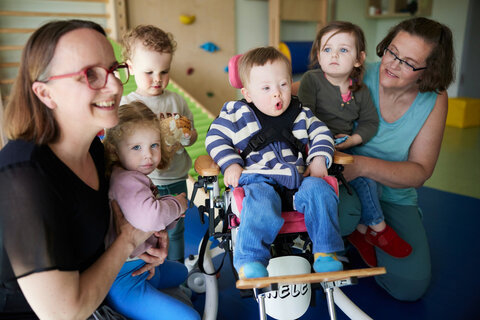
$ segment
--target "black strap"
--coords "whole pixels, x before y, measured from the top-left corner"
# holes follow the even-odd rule
[[[287,124],[282,126],[280,128],[270,125],[266,119],[266,116],[260,114],[260,112],[253,103],[249,103],[245,100],[241,101],[246,103],[254,112],[256,114],[261,126],[260,130],[250,139],[245,149],[240,153],[243,160],[253,151],[257,151],[262,149],[271,143],[278,141],[286,142],[295,153],[301,152],[305,159],[306,153],[306,145],[294,136],[292,132],[295,119],[296,119],[302,109],[300,103],[296,97],[292,96],[291,104],[290,105],[285,113],[281,115],[283,123]]]
[[[207,245],[209,238],[209,233],[208,229],[207,229],[203,238],[202,241],[199,253],[198,263],[198,267],[201,272],[207,275],[215,275],[220,271],[223,266],[225,259],[226,254],[227,256],[227,252],[226,250],[223,256],[222,261],[218,269],[211,273],[206,272],[204,268],[204,257],[206,250]]]

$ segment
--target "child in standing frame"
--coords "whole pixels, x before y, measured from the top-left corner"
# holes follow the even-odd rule
[[[336,149],[343,150],[365,143],[375,135],[378,127],[379,118],[368,88],[362,84],[366,51],[365,37],[362,30],[357,26],[349,22],[336,21],[330,23],[319,31],[312,47],[310,58],[312,64],[321,67],[306,72],[301,81],[298,94],[300,101],[312,110],[317,117],[326,123],[336,139]],[[379,200],[376,182],[366,178],[360,177],[349,182],[359,196],[362,207],[362,217],[356,231],[349,236],[349,241],[356,247],[364,261],[370,266],[377,266],[374,245],[393,256],[400,258],[408,256],[412,250],[410,245],[398,236],[396,232],[385,223]]]
[[[169,167],[162,170],[156,169],[149,176],[158,188],[160,195],[187,193],[186,179],[192,164],[191,158],[183,147],[191,145],[197,140],[197,133],[193,125],[193,115],[184,99],[176,93],[166,90],[169,80],[169,75],[173,54],[177,45],[172,35],[152,25],[140,25],[125,34],[123,41],[123,56],[129,66],[130,74],[134,75],[137,86],[136,91],[122,97],[121,104],[137,101],[141,101],[146,105],[160,118],[183,116],[189,119],[191,123],[191,133],[182,137],[182,142]],[[182,217],[174,229],[169,231],[170,245],[168,259],[183,262],[184,258],[184,221]]]
[[[173,318],[190,319],[199,319],[198,313],[190,306],[161,291],[165,289],[178,287],[186,280],[187,271],[184,265],[174,261],[166,261],[152,270],[137,276],[132,276],[132,272],[141,268],[146,263],[136,257],[157,245],[158,238],[163,239],[163,247],[166,256],[168,249],[168,237],[164,230],[173,228],[186,210],[187,202],[185,192],[175,196],[166,196],[158,197],[158,191],[148,176],[155,168],[168,166],[171,159],[160,131],[158,117],[140,101],[119,107],[119,123],[114,127],[106,131],[105,144],[107,163],[107,172],[110,176],[109,199],[117,201],[125,217],[134,227],[146,231],[157,231],[157,236],[153,235],[144,243],[135,249],[118,274],[106,298],[107,303],[119,312],[131,319],[169,319]],[[111,222],[106,241],[108,247],[117,235]]]
[[[339,230],[337,211],[338,198],[333,188],[323,179],[327,174],[327,167],[331,164],[334,149],[332,137],[327,127],[313,115],[309,108],[303,108],[299,100],[291,96],[292,75],[290,61],[274,47],[266,47],[254,49],[244,54],[239,61],[239,74],[244,87],[241,90],[245,100],[227,102],[223,107],[218,118],[214,120],[207,134],[206,141],[207,150],[224,174],[224,184],[234,187],[242,186],[245,192],[241,217],[242,224],[238,232],[234,258],[234,265],[241,278],[252,278],[269,276],[266,268],[270,258],[269,248],[283,224],[281,201],[280,194],[281,190],[296,190],[293,202],[296,210],[304,213],[307,230],[313,243],[314,261],[313,269],[318,272],[343,270],[342,264],[337,258],[335,252],[344,249]],[[255,138],[259,132],[275,131],[273,137],[257,148],[252,148],[249,142]],[[288,135],[291,139],[282,139]]]

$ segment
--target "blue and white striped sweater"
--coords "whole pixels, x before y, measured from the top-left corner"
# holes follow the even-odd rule
[[[306,162],[300,152],[295,155],[286,142],[275,142],[258,151],[252,151],[244,161],[239,154],[247,147],[249,141],[260,129],[260,123],[252,109],[245,103],[241,101],[231,101],[224,104],[218,118],[213,121],[206,137],[206,148],[208,153],[220,167],[222,172],[230,165],[237,163],[244,168],[243,174],[263,174],[273,178],[279,184],[290,189],[295,189],[300,186],[305,168],[315,156],[323,156],[327,159],[327,163],[331,165],[334,148],[332,136],[326,125],[314,116],[310,109],[303,107],[294,122],[293,135],[303,143],[309,146]]]

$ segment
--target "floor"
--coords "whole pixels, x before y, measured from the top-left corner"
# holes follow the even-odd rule
[[[424,221],[430,242],[433,266],[433,277],[431,286],[424,298],[417,302],[408,303],[395,300],[378,287],[372,278],[361,278],[358,285],[343,288],[346,295],[373,319],[429,319],[480,319],[480,312],[478,312],[480,279],[476,274],[480,261],[480,242],[475,236],[480,219],[480,128],[471,128],[463,129],[446,127],[445,134],[440,155],[434,174],[424,187],[419,188],[419,202],[424,214]],[[219,287],[220,293],[218,319],[258,319],[258,306],[253,298],[242,298],[239,291],[235,288],[235,280],[227,257],[219,278]],[[187,215],[186,226],[186,252],[196,254],[198,242],[203,235],[206,226],[200,224],[198,212],[194,207]],[[315,304],[299,319],[329,319],[324,295],[321,290],[316,290]],[[203,311],[204,295],[195,294],[192,299],[199,313]],[[365,267],[354,251],[350,256],[353,266]],[[337,308],[337,319],[348,319],[345,314]],[[221,259],[217,257],[214,261],[219,265]]]

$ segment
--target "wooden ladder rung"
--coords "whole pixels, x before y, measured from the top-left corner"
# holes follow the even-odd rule
[[[6,68],[15,67],[19,67],[20,63],[18,62],[0,62],[0,68]]]

